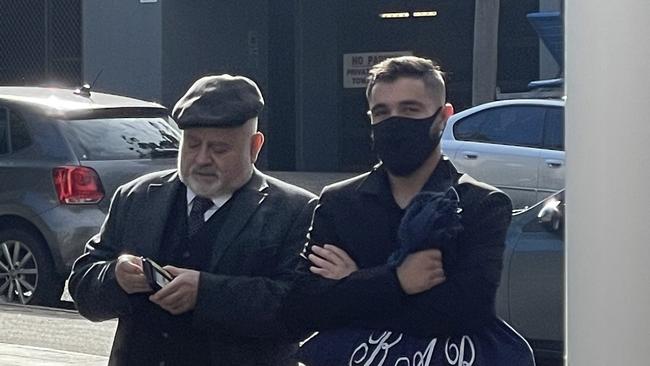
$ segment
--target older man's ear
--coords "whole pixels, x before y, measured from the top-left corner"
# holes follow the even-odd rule
[[[251,136],[251,153],[250,151],[251,159],[251,163],[255,163],[257,159],[265,140],[264,139],[264,134],[258,131]]]

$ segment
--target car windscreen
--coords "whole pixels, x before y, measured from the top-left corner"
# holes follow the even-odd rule
[[[75,152],[79,160],[126,160],[160,158],[173,158],[177,156],[180,138],[179,133],[171,127],[167,120],[168,117],[144,117],[122,118],[105,118],[70,120],[63,121],[62,126],[63,133]]]

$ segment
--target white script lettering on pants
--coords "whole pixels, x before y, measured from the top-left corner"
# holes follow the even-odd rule
[[[403,361],[405,366],[426,366],[430,365],[431,358],[433,357],[433,354],[437,340],[435,337],[427,346],[424,353],[417,351],[413,356],[412,365],[408,357],[401,357],[396,361],[395,366],[400,366]]]
[[[358,365],[367,366],[383,366],[391,348],[399,343],[404,338],[402,334],[397,335],[391,340],[393,333],[389,331],[385,331],[377,338],[372,333],[367,341],[358,346],[352,354],[348,366],[354,366]],[[455,366],[472,366],[475,360],[475,348],[471,339],[467,336],[463,336],[460,341],[460,345],[454,344],[449,337],[445,343],[445,354],[448,365]],[[428,344],[423,352],[417,351],[412,355],[412,360],[405,356],[399,357],[395,362],[394,366],[432,366],[431,363],[437,341],[434,337]]]
[[[475,358],[475,350],[472,340],[467,336],[463,336],[460,342],[460,346],[453,343],[450,344],[450,339],[448,338],[445,344],[445,354],[447,361],[450,365],[465,366],[469,366],[473,365]],[[465,361],[467,355],[469,355],[469,360]],[[450,352],[453,352],[452,356],[450,356]]]
[[[389,331],[385,331],[379,338],[373,338],[374,333],[370,335],[368,343],[363,343],[355,349],[350,359],[349,366],[356,365],[370,366],[373,365],[373,362],[379,353],[382,352],[381,358],[376,365],[378,366],[382,366],[386,358],[391,347],[400,342],[402,338],[402,333],[390,344],[388,340],[393,333]],[[368,360],[365,360],[370,350],[370,346],[374,346]],[[354,358],[359,352],[363,352],[359,359]]]

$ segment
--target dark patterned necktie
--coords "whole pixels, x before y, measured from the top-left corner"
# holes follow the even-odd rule
[[[193,201],[192,207],[189,215],[188,222],[188,233],[191,237],[197,232],[205,222],[204,217],[205,212],[215,204],[209,199],[197,196],[196,196]]]

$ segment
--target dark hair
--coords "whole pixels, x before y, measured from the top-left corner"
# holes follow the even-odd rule
[[[366,89],[366,97],[369,99],[372,90],[377,82],[392,82],[401,77],[408,77],[420,79],[424,82],[425,86],[431,90],[434,96],[440,96],[444,102],[446,98],[446,92],[444,80],[444,74],[441,70],[439,65],[430,60],[414,56],[403,56],[399,57],[386,59],[372,67],[369,71],[367,88]]]

